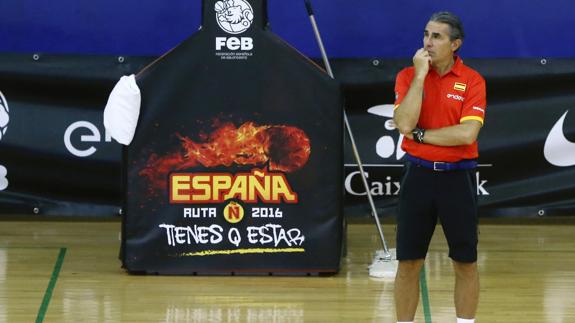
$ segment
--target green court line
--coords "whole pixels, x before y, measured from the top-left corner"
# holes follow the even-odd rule
[[[429,296],[426,279],[426,274],[425,265],[421,268],[420,275],[420,285],[421,295],[423,306],[425,321],[427,323],[432,323],[430,307],[429,300]]]
[[[62,266],[67,249],[65,248],[60,248],[59,254],[51,276],[51,278],[47,288],[40,308],[36,319],[36,323],[40,323],[43,322],[52,294]]]

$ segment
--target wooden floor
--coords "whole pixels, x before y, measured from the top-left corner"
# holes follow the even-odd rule
[[[368,269],[374,250],[379,248],[375,226],[363,224],[353,224],[348,227],[348,254],[338,275],[330,277],[202,277],[130,276],[121,269],[118,257],[120,222],[25,222],[0,221],[0,322],[276,322],[395,322],[393,300],[393,282],[368,278]],[[506,225],[481,225],[479,263],[481,275],[481,297],[477,322],[575,322],[575,225]],[[443,236],[439,227],[434,236],[425,268],[428,300],[428,308],[421,300],[415,322],[456,322],[452,302],[453,276]],[[384,231],[393,248],[394,225],[384,225]]]

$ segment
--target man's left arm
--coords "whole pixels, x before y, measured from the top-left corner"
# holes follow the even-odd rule
[[[452,146],[469,145],[475,142],[482,126],[481,122],[473,120],[465,121],[457,125],[441,128],[426,130],[424,136],[424,143],[440,146]],[[411,139],[413,135],[406,136]]]

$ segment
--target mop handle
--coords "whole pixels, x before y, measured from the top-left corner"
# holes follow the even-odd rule
[[[373,200],[371,192],[369,188],[361,160],[349,122],[347,116],[345,109],[344,110],[344,121],[351,143],[353,152],[360,171],[363,184],[366,191],[372,214],[375,219],[380,237],[382,242],[385,254],[389,254],[388,249],[375,206]],[[329,76],[333,79],[335,79],[327,54],[325,50],[321,36],[315,20],[310,0],[304,0],[316,38],[316,40],[319,46],[323,61]]]

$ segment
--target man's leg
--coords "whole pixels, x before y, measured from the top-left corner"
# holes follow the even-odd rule
[[[477,310],[479,295],[479,281],[477,265],[478,226],[477,215],[477,195],[474,171],[455,171],[444,174],[442,184],[437,190],[441,193],[438,202],[438,210],[442,225],[449,247],[449,256],[452,260],[456,277],[454,295],[454,300],[457,317],[461,319],[473,319]]]
[[[395,281],[394,292],[397,320],[401,322],[413,322],[419,299],[419,276],[437,221],[437,215],[434,208],[433,195],[435,189],[433,185],[435,172],[407,163],[404,169],[404,174],[402,179],[397,221],[396,248],[399,263]]]
[[[455,283],[454,298],[456,313],[458,318],[469,319],[475,318],[477,308],[479,299],[479,277],[476,262],[468,263],[453,261],[456,279]]]
[[[418,259],[416,260],[400,260],[395,280],[394,292],[397,320],[406,322],[413,321],[418,304],[419,296],[419,275],[425,259]]]

